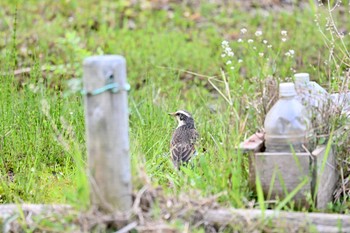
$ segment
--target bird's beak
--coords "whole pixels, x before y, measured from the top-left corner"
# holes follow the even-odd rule
[[[173,113],[168,113],[168,115],[173,116],[177,115],[176,114],[175,112]]]

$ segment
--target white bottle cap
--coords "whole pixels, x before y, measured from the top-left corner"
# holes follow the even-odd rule
[[[308,73],[298,73],[294,75],[295,80],[295,84],[297,85],[301,85],[305,86],[308,85],[309,81],[310,83],[310,77]]]
[[[284,97],[295,96],[297,93],[296,92],[294,83],[288,82],[290,83],[280,83],[279,86],[279,95]]]

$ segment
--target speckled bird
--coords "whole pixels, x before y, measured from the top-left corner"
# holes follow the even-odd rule
[[[168,114],[175,117],[178,122],[178,125],[173,134],[170,144],[171,158],[175,167],[178,168],[183,164],[185,164],[196,154],[195,145],[199,135],[195,127],[194,119],[190,113],[186,111],[182,110],[178,110],[178,111]]]

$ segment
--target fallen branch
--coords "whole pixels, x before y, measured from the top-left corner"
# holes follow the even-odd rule
[[[68,205],[59,205],[31,204],[3,204],[5,205],[0,205],[0,220],[8,218],[15,214],[20,214],[24,213],[25,214],[30,212],[33,215],[39,215],[51,213],[60,214],[68,213],[73,211],[72,207]]]
[[[66,73],[68,73],[72,68],[74,64],[74,63],[72,64],[53,65],[44,65],[39,68],[40,71],[43,72],[47,71],[52,72],[56,70],[62,70]],[[34,68],[32,67],[23,67],[10,72],[4,72],[0,73],[0,75],[5,76],[12,76],[27,75],[31,73]]]
[[[119,233],[126,232],[133,229],[143,233],[166,232],[179,232],[178,228],[174,227],[174,223],[182,222],[187,223],[187,231],[191,233],[191,229],[202,227],[206,229],[206,232],[220,232],[224,231],[253,232],[261,231],[266,232],[309,232],[311,231],[333,233],[334,232],[350,232],[350,216],[346,215],[336,214],[294,212],[267,210],[264,211],[256,209],[236,209],[222,208],[216,201],[214,197],[204,198],[199,198],[197,195],[195,199],[183,194],[178,197],[166,196],[161,189],[154,189],[151,187],[146,186],[139,192],[134,194],[135,198],[133,207],[126,213],[122,213],[106,214],[93,208],[88,211],[80,212],[72,207],[67,205],[42,205],[26,204],[18,205],[14,204],[0,205],[0,221],[3,225],[3,232],[16,232],[25,229],[37,229],[39,232],[44,230],[49,231],[46,225],[40,225],[40,219],[49,219],[53,222],[62,222],[63,226],[68,226],[83,232],[90,232],[96,229],[105,229],[111,227]]]
[[[252,223],[262,221],[266,222],[271,221],[270,225],[277,227],[290,229],[291,226],[296,230],[302,228],[310,229],[310,228],[315,227],[318,232],[332,233],[333,232],[350,232],[350,216],[337,214],[314,213],[294,212],[266,210],[263,213],[261,210],[235,209],[219,209],[217,210],[208,210],[204,215],[204,221],[212,224],[221,225],[239,225],[247,227]]]
[[[202,216],[197,220],[204,226],[213,226],[217,229],[221,229],[228,227],[235,229],[245,229],[245,232],[252,232],[257,229],[278,229],[290,232],[297,232],[301,229],[314,229],[318,232],[325,232],[329,233],[336,232],[350,232],[350,216],[337,214],[310,213],[296,212],[292,212],[267,210],[263,212],[260,210],[250,209],[221,209],[208,209],[203,211]],[[43,216],[47,217],[54,216],[62,216],[58,218],[62,218],[71,214],[78,216],[78,212],[68,205],[43,205],[25,204],[21,205],[10,204],[6,205],[0,205],[0,221],[9,226],[3,226],[9,233],[12,224],[18,220],[19,216],[23,217],[28,225],[31,223],[34,216]],[[164,232],[177,232],[174,228],[168,226],[162,222],[150,224],[150,220],[141,224],[139,221],[131,220],[129,224],[125,224],[118,232],[124,232],[134,228],[142,232],[157,232],[164,229]],[[95,213],[85,214],[80,215],[80,221],[75,222],[79,228],[84,229],[83,222],[100,219],[91,225],[108,222],[118,222],[117,216],[101,216]],[[191,222],[191,208],[180,218],[185,221]],[[17,219],[12,217],[17,215]]]

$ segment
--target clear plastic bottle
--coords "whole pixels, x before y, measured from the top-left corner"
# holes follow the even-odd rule
[[[330,97],[326,90],[314,81],[310,81],[309,73],[298,73],[294,75],[295,81],[295,86],[298,96],[298,98],[302,103],[308,109],[312,119],[316,119],[318,121],[322,121],[322,114],[326,107]]]
[[[265,140],[266,152],[290,152],[292,145],[295,152],[304,152],[302,145],[307,146],[310,126],[310,119],[306,107],[301,104],[297,97],[294,83],[281,83],[279,86],[279,99],[267,114],[264,122],[265,132]]]

